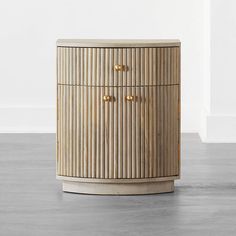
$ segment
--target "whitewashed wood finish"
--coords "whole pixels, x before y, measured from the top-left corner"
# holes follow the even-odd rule
[[[146,194],[174,192],[174,181],[163,181],[157,182],[135,183],[118,183],[120,184],[114,183],[95,183],[75,182],[71,181],[63,180],[63,191],[68,192],[80,193],[89,194],[96,194],[117,195],[129,195]]]
[[[66,176],[92,178],[106,178],[110,179],[125,178],[150,178],[179,175],[178,145],[179,139],[178,105],[179,95],[179,85],[163,86],[131,87],[98,87],[58,85],[58,150],[57,173],[59,175]],[[103,95],[108,95],[112,96],[112,101],[108,102],[103,102]],[[135,95],[135,101],[128,101],[124,98],[128,95]],[[91,76],[90,73],[85,73],[85,78]],[[104,73],[109,77],[109,70]]]
[[[96,47],[113,48],[117,48],[138,47],[179,47],[181,43],[178,39],[163,39],[159,40],[153,39],[148,39],[150,40],[144,39],[135,40],[127,39],[118,39],[120,40],[114,39],[58,39],[57,42],[57,46],[60,47],[80,47],[87,48],[85,47],[91,48]]]
[[[58,84],[71,85],[98,86],[141,86],[164,85],[172,85],[179,84],[180,78],[178,71],[179,66],[179,59],[180,49],[179,47],[159,48],[95,48],[57,47],[58,59]],[[115,64],[125,65],[126,71],[115,71],[114,68]]]

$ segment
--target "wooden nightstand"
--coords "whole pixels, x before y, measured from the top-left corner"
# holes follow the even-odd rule
[[[165,192],[170,192],[174,190],[174,180],[179,178],[180,172],[180,42],[176,40],[57,40],[57,178],[63,181],[63,191],[96,194],[145,194]]]

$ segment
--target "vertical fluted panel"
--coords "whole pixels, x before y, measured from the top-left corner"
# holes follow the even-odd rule
[[[84,122],[84,113],[81,112],[84,111],[85,102],[84,97],[84,87],[77,87],[77,99],[81,100],[80,101],[80,107],[79,114],[77,111],[77,120],[79,120],[80,127],[79,134],[77,142],[81,141],[80,142],[80,144],[77,157],[80,160],[78,161],[80,164],[79,175],[77,176],[81,177],[84,176],[84,153],[83,155],[84,149],[84,141],[85,143],[84,134],[84,127],[85,129]]]
[[[113,165],[114,171],[112,172],[114,172],[113,176],[114,178],[118,178],[118,169],[119,171],[118,164],[118,147],[119,141],[118,128],[119,130],[118,119],[119,115],[118,114],[119,101],[118,94],[118,89],[116,88],[114,88],[113,98],[114,100],[114,111],[113,109],[114,115],[114,125],[113,123],[114,131],[114,135],[113,133],[114,139],[113,141],[114,143],[113,157],[114,161]]]
[[[148,97],[147,95],[148,109],[147,113],[148,115],[148,121],[149,121],[147,129],[149,131],[148,136],[148,157],[149,161],[148,172],[148,177],[153,177],[153,167],[154,157],[153,148],[154,150],[153,141],[153,129],[154,125],[153,124],[154,112],[153,93],[153,89],[148,89]],[[145,87],[146,89],[149,87]]]
[[[114,133],[114,109],[115,111],[114,104],[115,100],[113,87],[109,87],[111,88],[108,88],[108,95],[112,94],[113,99],[112,97],[113,102],[109,102],[107,105],[109,106],[109,142],[108,140],[109,146],[109,178],[114,178],[114,138],[115,140]],[[114,64],[114,50],[110,49],[109,50],[109,69],[110,67],[109,74],[109,79],[111,82],[113,86],[114,84],[114,73],[112,69],[112,68]]]
[[[162,86],[157,89],[153,88],[157,93],[156,100],[156,104],[158,105],[156,118],[157,122],[157,132],[159,136],[159,140],[155,140],[157,148],[158,155],[157,162],[157,177],[166,176],[177,175],[179,170],[178,169],[178,126],[179,126],[178,121],[178,100],[179,86],[172,86],[162,87]]]
[[[163,110],[164,116],[164,122],[163,126],[164,130],[163,134],[164,138],[164,171],[164,175],[167,175],[168,177],[168,169],[169,157],[168,152],[170,147],[168,145],[168,136],[169,136],[168,132],[168,128],[169,124],[168,121],[169,115],[166,111],[166,110],[169,111],[169,106],[168,91],[168,87],[166,87],[163,92],[164,92],[164,112]]]
[[[158,158],[159,160],[158,152],[157,139],[159,143],[159,134],[157,128],[158,124],[157,119],[157,111],[158,107],[157,103],[158,103],[157,99],[158,95],[158,89],[154,88],[151,88],[152,98],[152,105],[150,106],[151,108],[150,110],[152,118],[152,125],[150,126],[151,132],[151,139],[150,146],[152,150],[152,158],[151,156],[152,164],[152,176],[157,176],[158,170]]]
[[[146,89],[142,88],[140,90],[140,100],[141,98],[140,107],[140,140],[141,138],[140,145],[141,149],[140,158],[140,166],[141,176],[139,177],[144,178],[145,176],[145,99],[146,101],[145,94],[145,90]]]
[[[136,124],[132,126],[136,128],[132,130],[134,131],[135,129],[135,153],[136,173],[136,178],[141,178],[141,168],[142,164],[141,153],[142,149],[141,147],[142,143],[141,134],[142,115],[141,110],[141,105],[144,100],[143,99],[141,95],[141,87],[135,87],[135,105],[134,103],[136,113],[135,117],[132,121]],[[141,69],[140,65],[141,61],[140,59],[141,55],[141,50],[142,49],[139,48],[135,49],[135,58],[134,56],[135,64],[135,76],[132,77],[135,82],[135,85],[141,84],[140,83],[142,77],[141,74]]]
[[[108,166],[109,172],[109,178],[113,178],[114,174],[114,142],[115,138],[114,133],[114,103],[115,102],[110,102],[106,105],[109,106],[109,120],[108,118],[109,126],[109,131],[108,129],[109,137],[108,141],[109,149],[109,153],[108,157],[109,161],[109,168]],[[113,96],[113,89],[111,86],[108,90],[108,94],[112,94]],[[113,97],[113,101],[114,101],[114,95]]]
[[[100,166],[101,158],[101,127],[100,123],[101,117],[101,99],[102,95],[101,93],[101,89],[94,89],[95,92],[94,97],[95,115],[96,113],[95,122],[95,128],[94,126],[95,131],[94,132],[96,136],[95,146],[96,150],[94,158],[95,158],[96,162],[96,172],[95,177],[98,178],[101,176],[101,164]],[[96,55],[96,71],[95,73],[98,84],[100,83],[101,77],[100,79],[101,71],[101,62],[100,58],[101,56],[100,52],[97,52]]]
[[[127,112],[127,178],[131,178],[132,176],[132,137],[132,114],[133,102],[130,102],[125,100]],[[131,64],[132,57],[131,50],[131,49],[127,49],[127,62],[130,66]],[[132,78],[132,73],[127,73],[127,80],[128,84],[131,84]],[[127,90],[127,95],[133,95],[132,92],[132,87],[127,87],[126,92]]]
[[[145,164],[144,162],[145,168],[145,178],[150,177],[149,174],[150,156],[149,142],[150,134],[149,136],[150,132],[149,128],[150,126],[150,121],[149,110],[151,109],[150,105],[150,101],[149,90],[147,86],[144,90],[145,98],[144,110],[145,114],[144,130],[145,134],[144,138],[145,140],[144,142],[145,144],[144,148],[145,152]]]
[[[102,102],[102,97],[105,93],[104,88],[103,86],[100,90],[99,94],[101,95],[98,99],[99,104],[100,102],[101,111],[100,116],[100,120],[98,124],[98,125],[100,128],[100,135],[99,137],[101,146],[100,147],[100,165],[99,163],[100,169],[100,178],[105,178],[105,170],[106,166],[105,151],[105,116],[106,115],[105,110],[105,104],[106,103]]]
[[[118,178],[123,178],[123,161],[124,163],[123,156],[123,133],[125,132],[123,128],[124,123],[123,114],[124,113],[123,106],[123,99],[122,99],[124,95],[123,96],[124,92],[123,89],[118,89],[118,101],[117,99],[118,106],[118,112],[117,116],[118,122]]]
[[[164,110],[163,87],[161,87],[157,90],[158,94],[158,105],[159,109],[157,119],[157,123],[159,126],[159,141],[157,141],[159,145],[158,144],[159,152],[159,175],[162,176],[163,176],[164,157],[164,151],[163,153],[164,147],[164,139],[163,141],[164,133]]]
[[[120,54],[120,50],[122,49],[111,49],[112,56],[111,67],[110,66],[111,70],[110,68],[112,75],[113,73],[112,78],[112,79],[109,83],[109,85],[114,86],[118,86],[118,77],[120,73],[116,73],[114,69],[114,65],[119,64],[118,60],[119,60],[118,54]]]
[[[83,117],[83,126],[84,124],[83,132],[83,136],[81,138],[83,137],[84,142],[84,146],[82,148],[83,152],[82,156],[84,164],[83,166],[83,170],[84,174],[83,175],[84,177],[88,177],[88,89],[87,87],[83,87],[84,93],[84,107],[82,115]]]
[[[131,148],[131,162],[132,166],[131,173],[131,178],[136,178],[136,162],[137,164],[136,157],[136,125],[137,125],[135,121],[136,121],[136,104],[134,103],[131,107]],[[135,100],[134,102],[136,102],[138,97],[136,93],[135,81],[136,79],[136,54],[135,49],[131,49],[132,72],[131,77],[131,84],[135,84],[134,85],[130,90],[130,94],[134,96]]]
[[[83,84],[84,84],[84,78],[85,80],[84,71],[84,54],[85,48],[80,48],[79,51],[79,55],[76,56],[78,57],[80,61],[79,66],[79,68],[77,68],[77,71],[81,72],[79,73],[80,77],[78,77],[76,81],[77,81],[76,85]]]
[[[127,140],[127,103],[124,102],[124,100],[122,100],[122,111],[123,119],[122,130],[123,128],[122,137],[122,145],[123,149],[122,158],[122,165],[123,163],[122,170],[122,178],[127,178]],[[127,65],[127,50],[125,47],[123,50],[123,64]],[[127,72],[126,70],[123,74],[123,84],[127,82]],[[122,92],[123,96],[121,94],[121,99],[125,97],[127,92],[127,87],[124,87]]]
[[[58,47],[57,50],[58,58],[57,56],[58,73],[57,80],[59,84],[76,84],[79,79],[79,75],[76,74],[76,72],[79,68],[78,64],[77,63],[77,57],[79,54],[77,48],[70,48]]]

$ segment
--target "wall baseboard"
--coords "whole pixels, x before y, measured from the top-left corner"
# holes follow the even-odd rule
[[[27,106],[11,107],[5,106],[7,107],[0,107],[0,133],[56,133],[56,108],[51,106]]]
[[[236,143],[236,115],[220,115],[222,114],[207,115],[205,112],[202,117],[202,127],[200,132],[199,133],[202,142],[209,143]]]
[[[21,128],[17,127],[12,127],[14,126],[8,127],[1,127],[0,125],[0,133],[56,133],[56,128],[54,127],[19,127]]]

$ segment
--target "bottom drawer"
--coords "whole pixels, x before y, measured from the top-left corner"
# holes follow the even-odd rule
[[[157,177],[174,176],[179,175],[179,85],[163,86],[135,87],[94,87],[76,86],[58,85],[57,128],[57,175],[90,178],[144,178]]]

